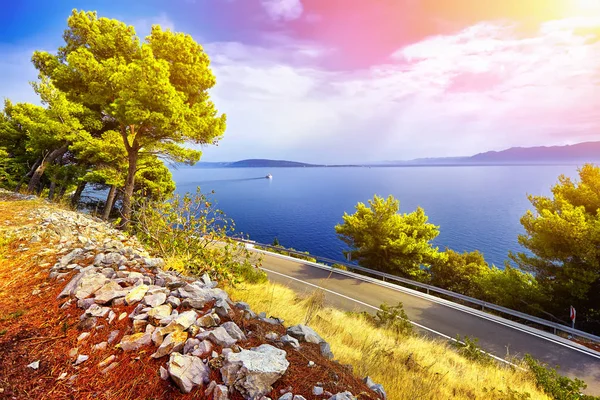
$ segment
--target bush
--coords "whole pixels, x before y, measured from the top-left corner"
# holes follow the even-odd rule
[[[260,262],[246,247],[227,236],[235,231],[233,221],[225,217],[224,213],[214,207],[206,196],[198,188],[195,194],[175,195],[165,202],[152,201],[147,199],[136,201],[134,207],[132,230],[143,243],[154,253],[168,260],[175,260],[180,268],[193,275],[200,275],[207,273],[218,282],[235,284],[241,280],[252,282],[266,281],[266,275],[257,266]]]
[[[483,364],[487,364],[491,363],[493,359],[482,350],[478,343],[478,338],[470,338],[469,336],[465,336],[461,339],[460,335],[457,335],[456,339],[453,343],[454,346],[462,356],[473,361]]]
[[[531,356],[526,354],[524,360],[529,369],[534,376],[538,387],[554,399],[559,400],[596,400],[600,399],[599,397],[585,395],[581,393],[587,386],[582,380],[569,378],[558,374],[557,370],[549,367],[539,362]]]
[[[374,319],[376,326],[386,328],[391,330],[398,334],[405,335],[409,335],[413,333],[413,328],[403,308],[403,304],[400,302],[395,306],[390,306],[384,303],[385,304],[380,305],[380,310],[377,311]]]

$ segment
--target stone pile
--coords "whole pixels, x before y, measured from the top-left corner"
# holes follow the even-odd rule
[[[60,243],[55,247],[44,252],[58,254],[56,265],[50,267],[50,278],[67,282],[58,298],[65,300],[61,309],[76,305],[81,311],[78,342],[86,340],[97,326],[106,326],[110,331],[107,341],[94,345],[93,349],[103,350],[113,345],[127,352],[134,352],[147,345],[156,348],[150,357],[166,361],[158,372],[163,379],[170,380],[185,394],[197,388],[214,399],[225,400],[234,393],[239,393],[246,399],[271,400],[266,395],[273,391],[272,385],[286,373],[290,364],[284,346],[289,345],[294,349],[302,349],[302,343],[313,343],[319,345],[322,355],[330,359],[334,358],[329,346],[313,329],[303,325],[291,326],[283,337],[271,331],[266,338],[278,347],[267,343],[254,347],[245,345],[251,332],[245,332],[232,320],[236,313],[247,320],[256,319],[276,326],[284,324],[282,320],[255,314],[246,303],[236,303],[206,275],[197,280],[162,269],[163,259],[150,257],[135,238],[128,237],[99,220],[74,212],[57,210],[41,207],[36,212],[43,223],[35,225],[34,233],[29,232],[30,241],[39,241],[41,235],[50,236]],[[317,384],[312,391],[314,397],[332,400],[353,399],[351,392],[329,393]],[[106,373],[119,367],[117,357],[112,354],[100,363],[101,372]],[[382,398],[386,397],[382,387],[365,378],[365,383]],[[302,396],[293,394],[291,387],[277,399],[302,400]],[[80,364],[86,362],[88,356],[73,349],[71,356]],[[129,321],[127,331],[123,332],[110,327],[123,320]],[[221,381],[211,380],[211,369],[220,371]],[[125,305],[134,309],[129,313],[119,312]]]

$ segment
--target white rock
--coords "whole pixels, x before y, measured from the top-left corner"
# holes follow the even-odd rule
[[[89,358],[89,356],[80,354],[77,358],[74,364],[74,365],[78,365],[88,360]]]
[[[192,310],[181,313],[175,320],[175,322],[182,326],[184,330],[189,328],[196,320],[198,318],[198,314],[195,311]]]
[[[209,381],[209,376],[210,372],[208,367],[197,357],[189,355],[182,355],[178,353],[172,353],[168,365],[168,371],[171,377],[183,393],[189,393],[193,388]]]
[[[27,367],[33,369],[33,370],[37,370],[39,368],[40,362],[41,361],[37,360],[27,365]]]
[[[243,341],[247,340],[245,335],[235,322],[230,321],[222,324],[221,325],[227,332],[231,337],[237,340]]]
[[[135,351],[142,347],[151,344],[151,335],[147,333],[142,332],[131,335],[127,335],[123,337],[119,345],[124,351]]]
[[[144,299],[145,304],[146,304],[151,307],[156,307],[161,305],[166,302],[167,296],[165,293],[156,293],[154,294],[145,296]]]
[[[268,344],[264,344],[251,350],[246,350],[242,349],[240,353],[229,353],[225,356],[225,360],[221,369],[221,373],[225,384],[235,387],[242,395],[251,398],[258,398],[266,394],[272,390],[271,385],[279,379],[286,371],[289,366],[285,351],[274,347]]]

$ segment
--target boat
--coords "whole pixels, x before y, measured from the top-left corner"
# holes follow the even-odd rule
[[[266,175],[265,178],[268,179],[272,179],[272,175],[270,173]]]

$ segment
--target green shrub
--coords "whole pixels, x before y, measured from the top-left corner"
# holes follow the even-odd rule
[[[559,374],[556,369],[551,368],[546,365],[539,362],[528,354],[524,356],[524,360],[529,369],[534,376],[538,387],[555,400],[598,400],[600,397],[585,395],[581,393],[587,386],[582,380],[568,378]]]
[[[198,188],[195,194],[175,195],[165,202],[145,200],[135,202],[131,228],[140,240],[154,253],[168,260],[177,260],[185,272],[194,275],[200,275],[207,273],[218,282],[234,284],[242,280],[254,283],[266,281],[266,274],[258,268],[260,261],[242,244],[227,236],[235,231],[233,221],[227,218],[224,213],[213,206],[206,195],[202,194]]]
[[[478,362],[482,364],[490,364],[493,360],[488,354],[483,351],[478,343],[478,338],[470,338],[469,336],[465,336],[461,339],[460,335],[457,335],[456,340],[453,344],[457,349],[459,354],[470,360]]]
[[[390,306],[385,303],[381,305],[374,318],[375,323],[377,326],[386,328],[391,330],[398,334],[405,335],[413,334],[413,328],[403,308],[403,304],[400,302],[394,306]]]

